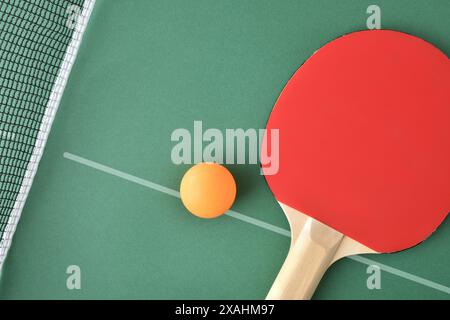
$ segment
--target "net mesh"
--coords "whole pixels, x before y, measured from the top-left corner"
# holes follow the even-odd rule
[[[35,173],[63,90],[93,4],[95,0],[1,0],[0,5],[0,242],[0,267],[3,262]]]

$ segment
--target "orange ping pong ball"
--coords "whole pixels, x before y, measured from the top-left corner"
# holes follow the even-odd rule
[[[185,174],[182,179],[180,187],[180,195],[182,202],[189,212],[201,218],[215,218],[225,213],[232,205],[235,199],[236,193],[236,186],[235,181],[231,173],[222,165],[215,163],[206,162],[197,164],[190,168]]]

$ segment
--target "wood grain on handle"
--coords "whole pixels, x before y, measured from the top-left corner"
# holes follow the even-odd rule
[[[344,236],[343,234],[308,216],[304,222],[297,225],[298,229],[295,232],[297,236],[293,237],[290,249],[287,257],[266,299],[271,300],[310,299],[324,273],[331,263]]]

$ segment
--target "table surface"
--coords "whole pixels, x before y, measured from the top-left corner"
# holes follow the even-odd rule
[[[98,0],[62,100],[46,149],[4,267],[0,284],[0,298],[53,298],[64,299],[97,298],[194,299],[263,299],[283,262],[289,246],[288,225],[285,217],[260,174],[258,165],[228,165],[237,180],[238,196],[232,210],[259,221],[255,225],[227,215],[214,220],[201,220],[187,213],[179,200],[162,187],[177,190],[183,173],[189,166],[172,164],[170,135],[176,128],[185,128],[192,132],[194,120],[202,120],[204,128],[263,128],[276,99],[286,82],[299,66],[318,48],[340,35],[366,28],[367,8],[373,1],[347,0],[335,1],[309,0],[155,1],[144,0],[116,1]],[[450,299],[450,293],[450,224],[448,220],[423,244],[399,253],[346,258],[334,264],[325,275],[313,298],[322,299]],[[424,38],[450,55],[450,1],[400,1],[378,0],[383,28],[403,31]],[[69,290],[66,285],[67,267],[75,264],[81,268],[81,290]],[[368,266],[376,263],[381,269],[381,289],[368,289]],[[287,231],[278,232],[261,227],[261,221]]]

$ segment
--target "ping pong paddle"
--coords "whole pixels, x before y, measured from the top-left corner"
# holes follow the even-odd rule
[[[391,253],[415,246],[431,235],[444,220],[450,210],[450,61],[444,54],[428,42],[408,34],[387,30],[373,30],[351,33],[330,42],[314,53],[296,72],[284,88],[270,115],[262,145],[261,163],[268,185],[288,218],[292,234],[291,246],[287,257],[266,299],[310,299],[326,269],[335,261],[345,256],[363,253]],[[270,131],[277,128],[279,136],[279,169],[274,175],[268,168],[268,156],[271,152]]]

